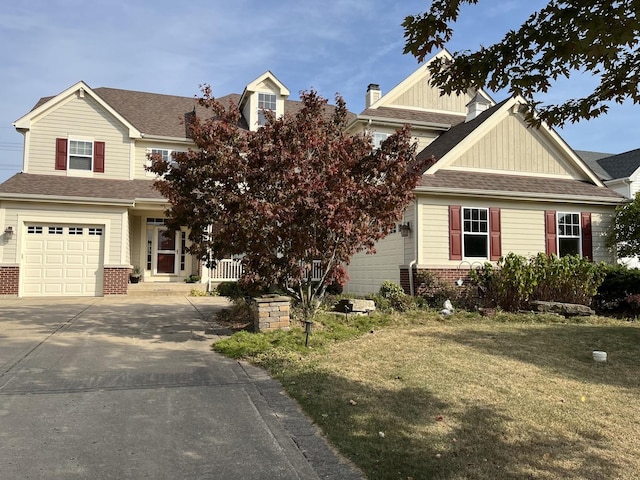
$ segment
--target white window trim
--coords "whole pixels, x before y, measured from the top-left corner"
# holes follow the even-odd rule
[[[155,152],[153,150],[165,152],[164,151],[168,152],[168,161],[171,162],[173,161],[173,155],[176,153],[187,153],[183,150],[176,150],[167,148],[151,147],[146,149],[146,154],[147,158],[145,163],[146,167],[151,167],[151,160],[147,157]],[[145,168],[145,176],[150,177],[158,177],[155,173],[150,171]]]
[[[485,207],[465,207],[463,206],[460,211],[461,219],[461,230],[462,238],[461,237],[462,246],[461,244],[463,259],[482,259],[487,260],[489,259],[490,249],[489,241],[490,237],[490,215],[489,208]],[[485,210],[487,217],[486,221],[487,227],[487,232],[469,232],[465,231],[465,223],[464,214],[465,210]],[[478,257],[470,256],[466,255],[465,244],[465,234],[477,235],[481,235],[485,236],[486,251],[486,255]]]
[[[556,238],[556,246],[559,257],[561,255],[560,248],[560,240],[564,238],[578,239],[578,253],[581,257],[583,256],[582,239],[582,221],[580,212],[568,211],[556,211],[556,229],[557,233]],[[577,215],[578,235],[572,235],[560,234],[560,225],[559,221],[561,216],[565,216],[566,215]]]
[[[257,124],[260,126],[264,126],[266,123],[266,118],[264,124],[261,120],[261,115],[265,110],[269,110],[273,112],[277,116],[278,99],[276,94],[272,92],[257,92]],[[273,104],[274,108],[266,108],[260,105],[265,103]],[[265,96],[273,97],[273,102],[271,102],[271,97],[268,102],[264,100]],[[261,101],[261,96],[263,98]]]
[[[84,173],[93,172],[94,166],[94,155],[95,149],[94,140],[74,138],[67,138],[67,170],[71,170]],[[90,155],[78,154],[72,155],[71,150],[71,142],[76,142],[89,143],[91,146],[90,151]],[[84,169],[72,168],[70,162],[72,156],[82,158],[90,158],[90,169]]]
[[[381,132],[374,132],[372,133],[374,148],[376,149],[380,148],[382,142],[387,139],[390,135],[389,133]]]

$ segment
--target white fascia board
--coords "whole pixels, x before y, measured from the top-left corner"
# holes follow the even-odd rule
[[[375,124],[382,125],[399,125],[401,126],[407,124],[417,127],[427,127],[444,131],[451,129],[451,124],[437,123],[433,122],[417,121],[405,120],[386,117],[368,116],[360,116],[351,124],[358,123],[363,123],[369,125]]]
[[[132,200],[121,200],[105,198],[83,197],[53,197],[49,195],[0,193],[0,199],[22,202],[36,202],[47,203],[70,204],[91,204],[113,206],[133,206]]]
[[[623,197],[617,198],[574,195],[540,193],[522,192],[508,192],[492,190],[477,190],[461,189],[445,187],[417,187],[414,191],[416,195],[425,194],[444,196],[485,197],[500,199],[544,202],[549,203],[555,202],[568,203],[581,203],[601,205],[617,205],[627,200]]]

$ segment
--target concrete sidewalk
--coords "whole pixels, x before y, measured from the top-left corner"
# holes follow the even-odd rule
[[[145,479],[353,479],[363,476],[335,454],[278,383],[260,369],[221,357],[210,349],[216,327],[206,322],[216,310],[226,305],[223,299],[208,297],[116,298],[72,299],[0,299],[0,462],[3,466],[0,477],[10,479]]]

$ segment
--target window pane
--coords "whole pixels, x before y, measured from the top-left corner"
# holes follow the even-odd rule
[[[561,257],[569,255],[580,255],[580,245],[579,238],[559,238],[559,256]]]
[[[92,167],[91,168],[92,160],[90,157],[83,157],[69,156],[69,168],[71,169],[84,170],[91,171]]]
[[[477,257],[486,258],[488,251],[488,244],[486,235],[476,235],[464,234],[464,257]]]

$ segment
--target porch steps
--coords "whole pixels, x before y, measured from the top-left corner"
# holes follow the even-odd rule
[[[166,296],[188,296],[193,289],[197,289],[202,291],[206,291],[207,284],[195,283],[173,282],[154,283],[156,282],[140,282],[140,283],[128,285],[128,297],[143,297]]]

